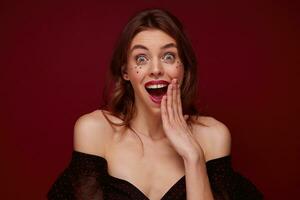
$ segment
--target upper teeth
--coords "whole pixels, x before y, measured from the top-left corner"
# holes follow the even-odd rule
[[[146,86],[146,88],[151,89],[156,89],[161,88],[167,86],[167,84],[152,84],[154,85],[150,85]]]

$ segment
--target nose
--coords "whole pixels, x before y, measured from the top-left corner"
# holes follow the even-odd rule
[[[157,77],[162,76],[164,72],[164,70],[161,62],[158,61],[160,60],[155,60],[157,61],[152,62],[152,64],[150,68],[150,76]]]

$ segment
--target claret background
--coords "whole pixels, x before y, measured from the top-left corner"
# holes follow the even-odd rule
[[[0,199],[45,199],[47,191],[57,177],[67,165],[71,156],[74,123],[79,116],[99,108],[102,102],[102,94],[106,72],[113,49],[119,34],[130,17],[140,10],[147,8],[163,8],[169,10],[181,20],[198,56],[200,87],[199,108],[227,125],[231,132],[233,140],[232,146],[233,164],[236,170],[251,180],[263,192],[266,199],[295,199],[298,195],[300,179],[299,174],[299,154],[300,150],[299,121],[299,93],[296,69],[299,65],[299,6],[289,1],[188,1],[160,0],[104,1],[96,0],[24,1],[9,0],[0,2],[0,161]]]

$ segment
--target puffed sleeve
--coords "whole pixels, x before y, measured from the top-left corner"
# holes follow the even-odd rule
[[[82,153],[83,152],[73,151],[71,161],[68,166],[59,176],[53,184],[48,193],[46,198],[53,200],[62,200],[60,199],[69,200],[76,200],[78,199],[83,200],[87,199],[92,200],[103,200],[103,195],[102,188],[103,182],[105,178],[105,174],[107,171],[107,164],[104,158],[94,155]]]
[[[231,155],[223,157],[208,161],[206,165],[207,167],[207,171],[209,178],[214,197],[215,200],[259,200],[263,199],[262,193],[247,179],[238,173],[234,171],[231,165]]]

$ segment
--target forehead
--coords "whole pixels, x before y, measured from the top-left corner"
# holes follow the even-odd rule
[[[174,43],[176,46],[176,41],[170,36],[164,32],[160,30],[156,29],[148,29],[150,30],[145,30],[138,33],[133,39],[130,46],[130,49],[136,45],[141,45],[145,46],[149,48],[158,48],[170,43]]]

